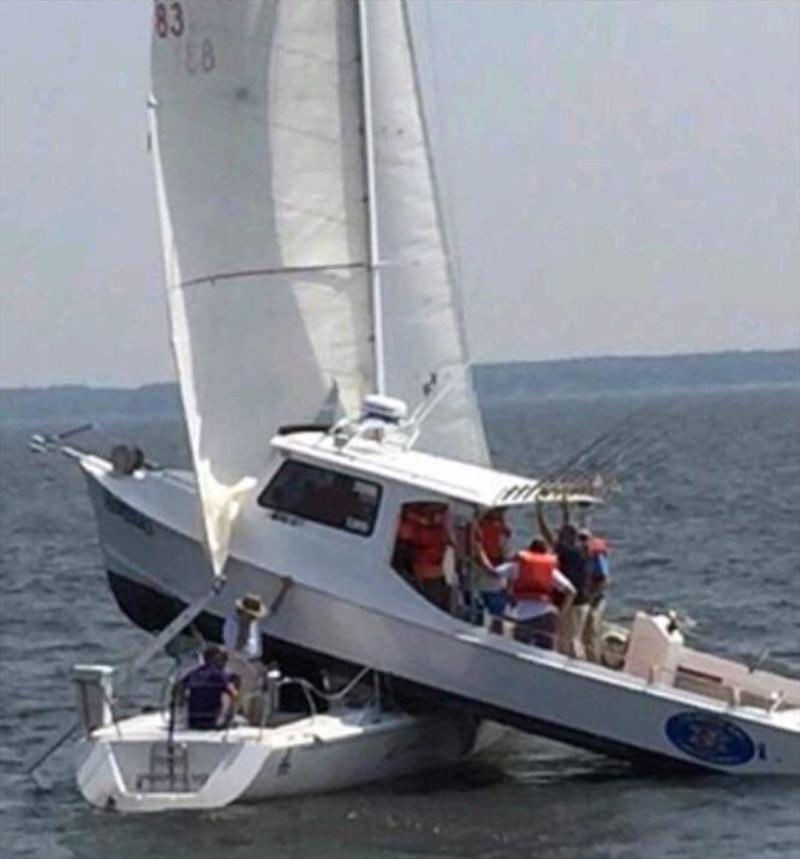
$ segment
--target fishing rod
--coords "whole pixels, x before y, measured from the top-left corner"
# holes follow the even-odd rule
[[[585,449],[582,453],[572,458],[572,464],[562,469],[556,479],[562,481],[590,481],[597,474],[602,475],[610,469],[617,471],[619,463],[624,457],[638,455],[651,448],[662,439],[658,436],[654,437],[652,431],[657,425],[653,418],[659,417],[653,406],[645,410],[650,412],[649,419],[640,422],[632,427],[630,423],[631,414],[626,416],[627,426],[618,423],[614,432],[605,434],[602,444],[594,444],[594,450]],[[648,427],[648,432],[641,432],[644,427]],[[596,456],[590,458],[592,452]]]
[[[640,443],[628,449],[617,450],[611,455],[587,465],[583,471],[574,473],[569,476],[570,483],[584,484],[595,488],[598,483],[609,491],[613,491],[619,488],[619,479],[627,473],[646,468],[652,470],[670,457],[671,451],[653,452],[658,450],[660,439],[656,439]]]
[[[647,405],[634,410],[625,415],[622,419],[611,426],[608,430],[596,437],[587,445],[545,477],[545,481],[555,480],[582,461],[586,456],[611,440],[630,430],[630,421],[637,415],[650,412],[654,409],[654,405]]]
[[[591,462],[590,467],[602,472],[610,467],[618,470],[621,462],[625,458],[632,460],[651,450],[661,442],[661,438],[650,435],[644,435],[633,439],[630,445],[619,447],[599,459]]]
[[[626,450],[618,450],[601,460],[587,463],[580,469],[572,469],[568,474],[560,475],[558,479],[549,483],[547,491],[552,494],[580,491],[595,495],[602,495],[617,491],[620,487],[620,479],[629,466],[625,459],[635,456],[641,457],[641,453],[648,453],[656,447],[656,442],[639,445],[630,451]],[[638,464],[640,468],[653,468],[669,457],[670,453],[666,451],[654,457],[649,456]]]

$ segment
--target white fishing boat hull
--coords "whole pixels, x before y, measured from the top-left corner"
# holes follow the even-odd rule
[[[271,644],[362,665],[411,683],[414,690],[437,701],[526,731],[646,765],[664,765],[749,775],[800,775],[800,683],[763,672],[752,672],[762,698],[774,697],[776,706],[748,706],[745,700],[720,700],[666,682],[658,664],[645,676],[610,669],[528,646],[450,617],[427,603],[380,558],[367,567],[316,546],[314,528],[308,528],[298,540],[299,530],[244,510],[227,568],[229,586],[201,619],[212,638],[238,594],[252,590],[268,598],[280,589],[282,576],[290,575],[294,582],[281,608],[264,626]],[[138,624],[153,630],[165,625],[181,606],[204,592],[208,583],[196,573],[204,563],[200,540],[199,507],[190,476],[167,472],[142,472],[130,478],[114,478],[104,461],[93,457],[83,460],[98,521],[102,548],[114,592],[124,611]],[[281,527],[290,533],[295,560],[281,552]]]
[[[234,802],[249,802],[314,793],[330,792],[455,764],[475,748],[478,721],[466,716],[450,715],[419,717],[367,708],[312,715],[275,727],[236,727],[221,731],[175,730],[170,745],[167,712],[156,712],[135,716],[95,730],[77,746],[77,782],[83,797],[93,806],[125,812],[150,812],[187,809],[219,808]]]

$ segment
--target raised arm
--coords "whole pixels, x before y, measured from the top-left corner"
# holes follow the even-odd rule
[[[562,526],[565,525],[570,524],[570,511],[566,493],[561,496],[560,504],[562,515]]]
[[[551,549],[555,546],[555,540],[551,529],[545,517],[543,507],[541,500],[537,497],[535,505],[535,513],[538,529],[542,537]]]

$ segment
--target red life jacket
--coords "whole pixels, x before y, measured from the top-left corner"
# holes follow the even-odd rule
[[[503,520],[499,518],[488,518],[481,521],[478,526],[479,538],[485,552],[491,563],[496,564],[502,563],[505,559],[505,540],[510,536],[510,532]]]
[[[438,578],[443,575],[442,566],[447,545],[444,523],[430,522],[414,522],[411,541],[412,547],[412,568],[415,576],[420,579],[427,579]]]
[[[515,555],[519,566],[519,573],[512,585],[513,596],[517,599],[531,599],[552,601],[556,590],[553,585],[553,573],[557,567],[557,557],[549,553],[540,553],[523,550]]]

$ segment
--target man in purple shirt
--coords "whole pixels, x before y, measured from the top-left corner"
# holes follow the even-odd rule
[[[203,664],[189,672],[182,680],[180,686],[182,697],[188,704],[188,728],[198,730],[214,730],[225,726],[234,711],[233,706],[238,694],[234,676],[226,672],[227,654],[224,649],[211,645],[203,653]]]

